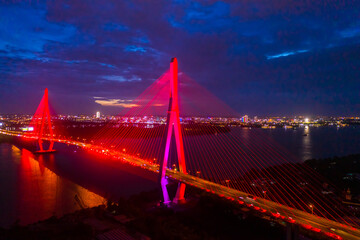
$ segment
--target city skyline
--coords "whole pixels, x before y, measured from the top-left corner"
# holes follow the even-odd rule
[[[136,3],[111,1],[101,2],[94,8],[84,2],[71,3],[39,1],[35,3],[0,3],[1,19],[0,59],[2,67],[0,71],[0,113],[32,113],[40,98],[45,87],[49,88],[50,94],[49,98],[57,113],[64,114],[90,114],[98,111],[115,115],[134,99],[164,72],[168,69],[168,62],[172,56],[178,57],[180,70],[195,80],[242,115],[336,115],[355,116],[359,111],[360,41],[358,7],[358,2],[345,2],[311,3],[287,1],[277,1],[269,3],[262,1],[239,3],[233,2],[211,1],[203,3],[165,2],[150,3],[140,2]]]

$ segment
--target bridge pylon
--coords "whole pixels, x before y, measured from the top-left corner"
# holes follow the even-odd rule
[[[43,97],[35,114],[30,124],[31,125],[33,126],[33,134],[37,139],[38,144],[39,146],[39,150],[34,153],[50,153],[55,152],[57,151],[53,149],[54,144],[53,137],[53,131],[51,121],[51,117],[49,108],[48,97],[48,90],[46,87]],[[44,149],[43,142],[43,138],[46,138],[44,137],[48,138],[50,143],[48,149]],[[48,128],[49,134],[48,136],[44,136],[44,132],[46,125]]]
[[[174,131],[176,147],[178,159],[179,171],[186,174],[186,169],[184,149],[182,134],[181,130],[179,113],[178,94],[178,63],[176,58],[172,58],[170,64],[170,93],[169,106],[167,114],[167,132],[165,149],[164,156],[160,164],[160,177],[159,179],[163,194],[163,203],[167,205],[171,202],[168,192],[167,187],[168,181],[166,177],[166,173],[170,150],[172,135]],[[186,186],[183,182],[179,182],[178,187],[175,198],[173,200],[174,203],[182,202],[185,201],[184,195]]]

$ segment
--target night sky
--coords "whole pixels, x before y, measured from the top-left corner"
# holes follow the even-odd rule
[[[256,115],[359,115],[360,107],[360,1],[301,1],[280,0],[208,1],[117,1],[34,1],[23,3],[16,1],[0,1],[0,113],[34,113],[43,93],[44,88],[48,87],[52,104],[57,113],[70,114],[92,114],[99,110],[105,113],[115,114],[119,112],[168,69],[170,60],[174,55],[178,58],[180,70],[206,88],[241,114]]]

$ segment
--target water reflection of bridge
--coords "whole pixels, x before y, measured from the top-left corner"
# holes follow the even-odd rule
[[[45,156],[41,155],[36,156],[32,153],[24,148],[20,150],[18,147],[4,143],[3,146],[9,153],[2,152],[3,160],[9,160],[3,166],[9,173],[3,173],[7,178],[6,184],[10,187],[11,191],[7,196],[2,196],[5,204],[6,209],[2,212],[2,221],[5,226],[18,220],[20,224],[26,224],[31,223],[48,218],[52,216],[61,216],[74,211],[80,209],[73,198],[76,194],[82,199],[85,206],[93,207],[104,203],[104,198],[92,192],[53,172],[51,166],[55,167],[54,156],[52,155]]]

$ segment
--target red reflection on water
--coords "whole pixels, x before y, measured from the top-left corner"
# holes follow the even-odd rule
[[[54,156],[46,156],[40,155],[36,156],[26,149],[21,150],[13,146],[11,150],[15,153],[21,153],[21,156],[18,167],[16,206],[16,215],[22,225],[48,218],[54,215],[58,215],[58,216],[75,211],[83,207],[92,207],[102,204],[106,200],[98,195],[91,192],[84,188],[58,176],[53,172],[46,168],[44,162],[48,165],[54,165]]]
[[[45,170],[44,162],[43,155],[39,155],[38,160],[40,171],[42,176],[44,174]]]

